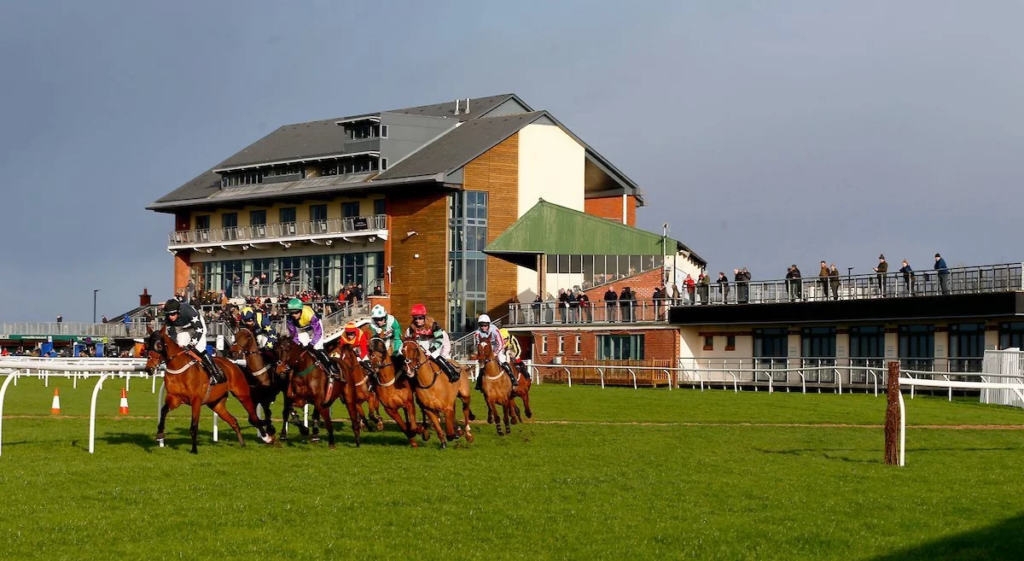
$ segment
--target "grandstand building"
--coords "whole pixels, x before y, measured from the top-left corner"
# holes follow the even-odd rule
[[[230,296],[275,296],[307,289],[332,297],[346,284],[357,283],[400,316],[419,301],[450,331],[458,333],[472,329],[480,312],[503,318],[514,302],[532,302],[538,294],[557,293],[558,287],[591,290],[614,281],[619,283],[698,270],[705,262],[679,242],[635,229],[636,208],[644,205],[643,192],[630,178],[546,111],[536,111],[513,93],[283,126],[152,203],[148,209],[175,217],[166,248],[173,254],[175,291],[182,292],[191,281],[199,292],[225,292]],[[535,245],[548,231],[548,245]]]

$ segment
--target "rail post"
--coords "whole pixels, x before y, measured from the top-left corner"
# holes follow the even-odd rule
[[[17,370],[7,373],[7,377],[0,388],[0,455],[2,455],[2,434],[3,410],[5,395],[11,382],[14,381],[16,386],[16,380],[19,374]]]
[[[568,387],[571,388],[572,386],[572,379],[570,370],[567,367],[563,366],[563,370],[566,372],[568,381]]]
[[[903,420],[902,409],[900,402],[899,363],[894,361],[888,363],[887,396],[887,406],[884,433],[884,464],[889,465],[898,465],[900,461],[900,447],[899,443],[900,429]]]
[[[93,391],[91,400],[90,409],[89,447],[89,453],[93,455],[95,446],[95,432],[96,410],[96,405],[99,391],[102,387],[104,381],[113,375],[109,373],[102,374]]]
[[[603,389],[605,388],[604,369],[602,368],[597,368],[598,371],[600,376],[600,380],[601,388]]]
[[[666,375],[668,384],[668,388],[671,392],[672,388],[672,377],[668,369],[663,369],[663,371]]]
[[[952,400],[952,391],[953,389],[951,385],[948,390],[948,401],[951,402]],[[948,375],[943,375],[943,376],[947,382],[951,380],[950,379]]]
[[[631,369],[626,368],[628,369],[627,370],[631,375],[633,379],[633,383],[635,391],[637,388],[637,381],[635,372]]]
[[[213,431],[212,429],[213,442],[219,442],[219,433],[218,426],[217,413],[213,411]]]

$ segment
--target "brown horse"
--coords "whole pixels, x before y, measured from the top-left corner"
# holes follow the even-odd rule
[[[523,375],[517,365],[513,365],[516,376],[517,385],[513,387],[510,402],[513,408],[511,419],[512,424],[523,423],[519,408],[514,399],[518,397],[522,400],[527,418],[532,418],[532,413],[529,398],[529,394],[532,384],[532,380]]]
[[[246,363],[245,371],[250,379],[250,391],[253,402],[262,408],[264,417],[263,422],[267,433],[274,437],[276,431],[272,422],[271,405],[279,395],[286,392],[288,381],[286,377],[278,375],[272,366],[278,362],[272,351],[260,349],[256,338],[248,328],[239,328],[234,335],[234,341],[228,350],[233,358],[243,358]],[[284,418],[281,434],[281,439],[287,439],[287,418]],[[286,402],[283,407],[283,415],[289,411],[290,407]]]
[[[211,386],[208,374],[203,367],[201,359],[192,351],[181,348],[167,333],[165,327],[159,331],[151,331],[146,344],[148,354],[147,369],[151,372],[161,364],[166,363],[164,382],[166,390],[166,398],[160,412],[157,439],[160,446],[164,446],[164,430],[167,413],[183,404],[191,405],[192,417],[190,428],[192,443],[191,453],[197,454],[198,425],[202,406],[207,405],[235,431],[240,445],[245,446],[238,422],[227,410],[226,404],[228,392],[236,397],[246,410],[250,424],[256,427],[261,438],[268,443],[273,442],[273,438],[265,433],[255,411],[250,395],[249,386],[241,369],[230,361],[219,357],[213,359],[228,379],[227,383]]]
[[[429,438],[429,432],[423,426],[416,424],[414,394],[408,379],[398,374],[394,362],[389,354],[385,340],[378,338],[374,338],[370,341],[369,350],[370,361],[376,379],[375,392],[379,402],[407,437],[411,446],[416,448],[415,435],[420,434],[426,442]],[[405,410],[405,421],[401,418],[400,410]]]
[[[344,397],[346,404],[352,403],[357,416],[352,422],[358,421],[361,428],[373,427],[379,431],[383,431],[383,420],[379,413],[380,404],[376,394],[369,390],[369,377],[363,368],[358,362],[355,355],[347,345],[339,343],[328,355],[331,359],[340,364],[343,351],[348,350],[352,356],[345,359],[346,364],[342,366],[345,372],[351,372],[351,375],[345,375],[345,390]],[[363,402],[368,404],[368,423],[362,407]]]
[[[281,337],[275,345],[275,351],[279,359],[276,369],[276,374],[283,375],[290,373],[286,394],[286,410],[284,417],[288,419],[292,407],[310,404],[323,420],[328,432],[328,441],[331,448],[335,448],[334,431],[330,413],[331,404],[343,393],[344,384],[337,382],[329,385],[329,376],[325,366],[321,365],[309,351],[296,344],[289,337]],[[357,432],[356,442],[358,447],[359,440]],[[314,428],[317,419],[314,415]]]
[[[464,418],[463,431],[468,442],[472,442],[474,438],[471,429],[470,422],[473,417],[469,407],[471,394],[468,376],[464,368],[460,368],[460,378],[454,385],[414,339],[406,339],[402,347],[402,353],[406,360],[407,374],[415,380],[414,390],[419,405],[432,424],[441,442],[441,448],[447,448],[447,440],[457,440],[460,434],[456,432],[455,415],[455,399],[461,399],[463,403],[463,414]],[[443,433],[439,416],[444,416],[445,430]]]
[[[514,405],[512,401],[512,386],[511,381],[499,362],[489,342],[482,340],[477,340],[477,358],[480,369],[479,375],[483,376],[482,389],[488,409],[488,422],[493,421],[496,426],[498,435],[503,436],[501,421],[504,420],[505,432],[510,433],[509,415]],[[497,408],[499,404],[502,408],[502,418],[499,419]]]

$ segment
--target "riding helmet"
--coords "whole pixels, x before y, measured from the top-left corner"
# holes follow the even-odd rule
[[[371,313],[371,318],[376,319],[383,319],[387,317],[387,312],[383,306],[378,304],[372,308]]]
[[[176,299],[169,299],[164,305],[164,313],[168,314],[180,312],[180,302]]]
[[[418,316],[427,316],[427,311],[426,307],[422,304],[415,304],[411,310],[411,314],[413,317]]]
[[[291,312],[292,311],[302,311],[303,307],[302,301],[296,298],[288,300],[287,307],[287,311]]]

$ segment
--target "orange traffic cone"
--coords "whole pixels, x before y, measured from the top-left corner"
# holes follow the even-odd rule
[[[59,394],[59,389],[55,387],[52,402],[51,410],[51,414],[58,415],[61,413],[60,401]]]
[[[129,410],[126,389],[122,387],[120,400],[119,413],[121,415],[129,415]]]

